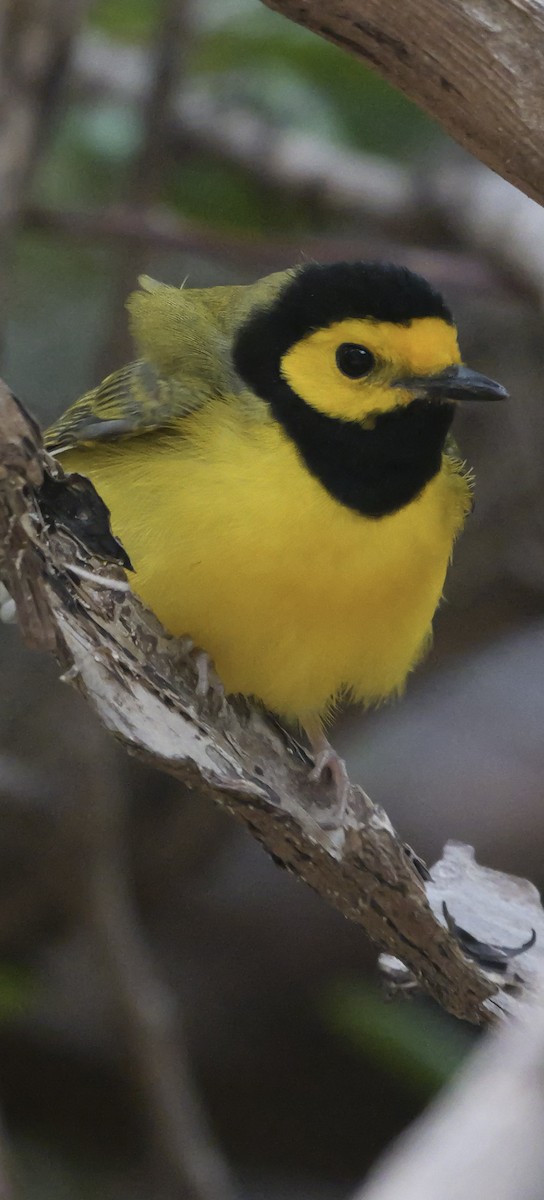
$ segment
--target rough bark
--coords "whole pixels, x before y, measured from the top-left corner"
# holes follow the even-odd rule
[[[275,0],[262,0],[265,4],[355,55],[419,105],[455,139],[487,165],[536,200],[544,200],[544,148],[542,140],[542,121],[544,62],[544,5],[538,0],[402,0]]]

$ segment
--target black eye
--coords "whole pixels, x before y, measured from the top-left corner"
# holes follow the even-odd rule
[[[340,371],[346,376],[352,379],[362,378],[371,371],[375,363],[374,357],[370,351],[361,345],[353,343],[343,343],[338,348],[336,352],[336,363]]]

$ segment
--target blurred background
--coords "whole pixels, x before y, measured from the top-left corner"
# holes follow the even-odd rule
[[[357,781],[388,811],[402,836],[430,863],[448,837],[471,842],[484,863],[543,882],[544,567],[542,263],[542,211],[460,151],[428,119],[356,61],[250,0],[5,0],[0,15],[0,248],[1,372],[17,395],[46,424],[80,393],[131,355],[123,303],[142,269],[168,283],[242,283],[305,259],[391,258],[422,272],[444,293],[458,320],[465,359],[511,389],[510,403],[458,413],[455,433],[477,476],[476,507],[456,552],[436,626],[435,646],[399,704],[368,714],[346,713],[333,735]],[[15,626],[0,626],[0,1093],[4,1134],[0,1156],[1,1199],[218,1200],[237,1195],[273,1200],[348,1196],[380,1152],[456,1069],[476,1036],[425,1002],[382,1002],[373,947],[324,903],[276,867],[243,830],[175,781],[143,769],[112,744],[76,693],[60,683],[54,662],[24,649]]]

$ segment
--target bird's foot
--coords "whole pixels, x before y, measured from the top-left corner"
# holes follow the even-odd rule
[[[225,703],[225,689],[211,658],[204,650],[196,649],[194,658],[197,675],[196,692],[197,700],[201,706],[206,702],[212,702],[220,713]]]
[[[198,708],[203,708],[211,704],[220,714],[225,704],[226,698],[224,686],[215,668],[213,661],[208,653],[197,646],[191,636],[185,635],[178,639],[178,648],[183,660],[189,659],[192,663],[196,672],[196,682],[195,691]]]
[[[312,749],[314,753],[314,766],[310,772],[309,777],[311,782],[321,783],[327,774],[334,789],[334,799],[329,809],[324,811],[318,822],[325,829],[333,829],[342,824],[346,813],[351,784],[345,762],[321,733],[317,738],[310,738]]]

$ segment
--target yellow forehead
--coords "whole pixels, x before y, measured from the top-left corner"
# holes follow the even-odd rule
[[[292,346],[282,358],[281,373],[296,393],[309,403],[326,413],[356,419],[376,410],[386,410],[411,399],[410,394],[391,387],[392,383],[403,376],[431,375],[461,361],[456,329],[437,317],[417,318],[407,325],[361,319],[345,319],[313,332]],[[364,345],[376,358],[376,367],[366,378],[352,380],[342,375],[336,364],[336,350],[344,342]]]
[[[396,366],[402,363],[402,369],[415,374],[428,374],[460,360],[456,329],[437,317],[415,319],[408,325],[360,319],[346,319],[314,332],[305,339],[306,344],[312,343],[316,350],[325,350],[329,347],[336,349],[342,342],[351,342],[364,345],[375,354],[376,358]]]

